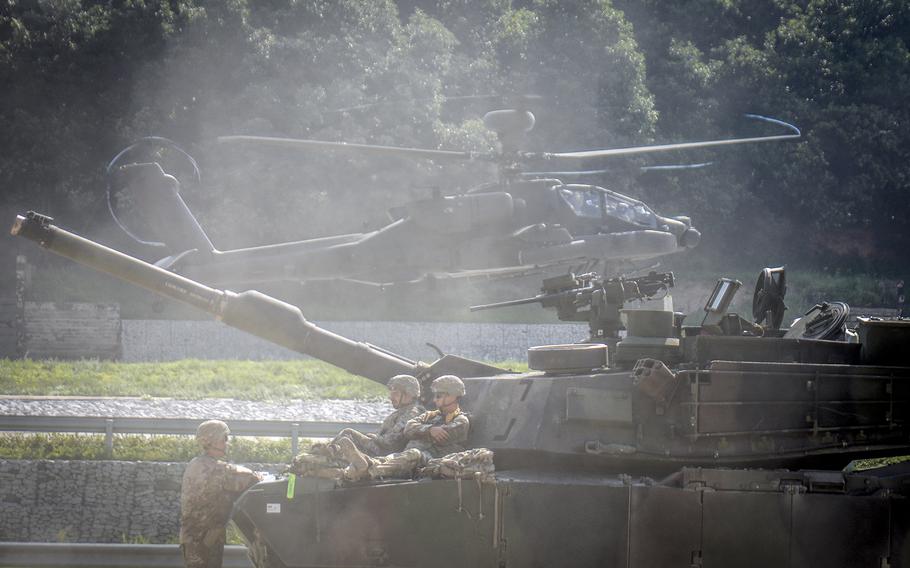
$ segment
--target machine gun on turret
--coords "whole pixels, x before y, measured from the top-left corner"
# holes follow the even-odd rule
[[[603,278],[593,272],[576,275],[571,273],[544,279],[540,294],[532,297],[488,304],[472,306],[470,311],[476,311],[535,303],[540,303],[543,308],[555,308],[560,321],[587,321],[589,325],[591,342],[609,342],[618,339],[618,331],[623,328],[619,312],[628,301],[645,300],[665,296],[675,284],[673,272],[660,273],[652,271],[646,275],[632,278],[623,277]]]

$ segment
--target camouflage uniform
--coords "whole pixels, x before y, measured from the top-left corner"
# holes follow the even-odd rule
[[[410,477],[418,467],[425,466],[431,459],[440,457],[453,453],[464,451],[469,429],[469,419],[459,408],[445,417],[438,411],[429,411],[408,422],[404,434],[411,439],[403,451],[383,456],[368,457],[368,469],[370,477],[376,478],[391,477]],[[444,445],[434,442],[429,433],[429,429],[435,426],[443,427],[449,434],[449,439]]]
[[[370,457],[356,451],[352,446],[342,443],[341,447],[345,457],[352,465],[345,470],[345,475],[350,479],[358,479],[366,475],[373,478],[394,477],[410,477],[420,466],[426,466],[431,459],[440,457],[465,450],[470,427],[470,421],[457,405],[452,412],[445,414],[438,410],[426,412],[407,422],[403,434],[409,441],[402,452],[381,456]],[[444,376],[433,382],[433,392],[449,392],[457,396],[464,396],[464,386],[460,379],[450,376]],[[432,427],[442,427],[450,436],[445,443],[436,443],[430,434]]]
[[[444,415],[438,410],[426,412],[408,422],[405,428],[405,436],[410,440],[405,449],[417,449],[421,452],[423,461],[453,453],[465,451],[470,425],[467,415],[462,412],[460,408],[456,408],[451,414]],[[430,427],[441,426],[449,435],[448,441],[442,444],[435,442],[430,435]]]
[[[202,455],[193,459],[188,465],[183,476],[181,494],[181,519],[179,540],[185,566],[189,568],[208,568],[221,567],[226,534],[226,527],[235,499],[245,490],[259,481],[258,475],[245,467],[234,465],[207,455]],[[205,448],[205,442],[197,432],[197,437]]]
[[[405,434],[405,429],[407,422],[426,411],[419,403],[415,402],[397,409],[385,418],[378,433],[365,434],[355,430],[347,428],[343,430],[333,439],[332,443],[337,444],[344,437],[350,438],[359,450],[371,456],[378,456],[400,451],[404,448],[407,441]]]

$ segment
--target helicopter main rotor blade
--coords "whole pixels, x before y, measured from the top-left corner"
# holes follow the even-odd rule
[[[483,153],[462,151],[436,150],[417,148],[334,142],[316,140],[240,135],[231,135],[216,138],[219,143],[248,143],[266,146],[288,148],[325,148],[339,150],[350,150],[378,154],[418,157],[437,160],[441,159],[459,161],[484,160],[490,159],[489,155]]]
[[[550,159],[555,158],[578,159],[588,159],[592,158],[624,156],[668,151],[722,146],[749,143],[767,142],[801,138],[801,132],[796,126],[779,120],[758,115],[746,114],[747,118],[765,121],[785,127],[794,133],[789,134],[694,142],[610,149],[553,153],[525,154],[526,158],[537,158]]]
[[[516,175],[523,178],[538,178],[560,176],[594,176],[608,174],[614,171],[610,169],[596,169],[594,170],[577,170],[555,171],[540,171],[522,172]],[[714,162],[700,162],[702,163],[684,164],[671,164],[665,165],[643,166],[638,168],[641,172],[658,171],[667,171],[697,169],[705,168],[714,164]]]

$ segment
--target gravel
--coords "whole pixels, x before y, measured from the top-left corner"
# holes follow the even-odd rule
[[[379,423],[393,409],[387,401],[322,400],[310,401],[296,400],[281,402],[264,402],[227,399],[183,400],[160,398],[84,398],[26,397],[18,398],[6,396],[0,399],[0,415],[53,416],[121,417],[173,418],[246,420],[283,420]]]

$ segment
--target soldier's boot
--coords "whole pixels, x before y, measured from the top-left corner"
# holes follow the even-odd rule
[[[349,464],[344,471],[345,478],[354,481],[365,478],[368,474],[370,463],[367,457],[361,452],[357,448],[351,439],[347,438],[342,438],[337,441],[337,445],[340,449],[342,455]]]
[[[392,463],[394,464],[375,464],[369,469],[369,473],[372,479],[406,479],[412,477],[413,469],[405,465]]]
[[[341,451],[340,444],[333,442],[325,445],[325,455],[332,459],[339,460],[343,460],[344,457]]]

